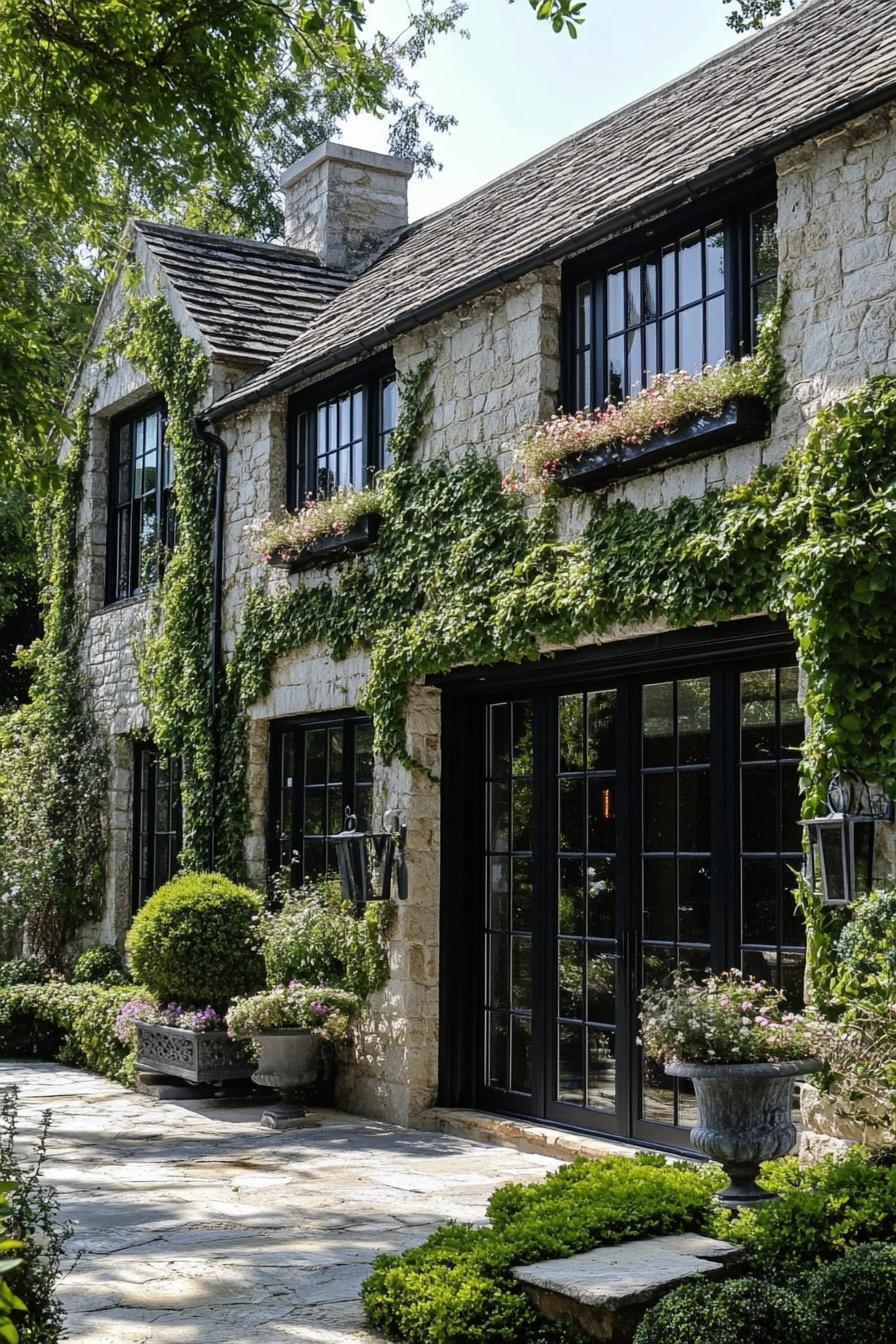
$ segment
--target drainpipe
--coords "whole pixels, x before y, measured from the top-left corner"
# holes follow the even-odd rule
[[[211,715],[213,742],[212,784],[212,817],[209,850],[209,869],[215,871],[218,855],[218,799],[220,780],[220,762],[219,715],[223,668],[222,627],[224,540],[224,512],[226,481],[227,451],[224,441],[205,427],[199,416],[193,420],[196,435],[215,449],[215,491],[212,606],[210,629],[211,689]]]

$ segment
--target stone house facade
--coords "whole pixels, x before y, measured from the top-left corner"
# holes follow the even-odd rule
[[[249,532],[259,518],[299,504],[322,470],[353,486],[388,448],[397,386],[425,360],[432,361],[433,408],[418,457],[456,461],[470,449],[508,462],[522,426],[638,388],[653,370],[698,366],[751,347],[755,319],[785,275],[791,292],[780,339],[787,395],[768,428],[719,446],[717,439],[608,483],[608,497],[653,510],[749,479],[761,464],[781,462],[820,409],[876,373],[896,371],[896,40],[887,0],[808,0],[789,18],[555,147],[438,215],[407,225],[408,163],[327,142],[283,175],[287,242],[280,248],[136,222],[131,237],[146,289],[162,288],[179,325],[211,358],[203,425],[225,443],[223,656],[232,655],[250,589],[335,583],[339,562],[294,575],[263,563]],[[356,709],[370,666],[362,649],[337,662],[323,647],[299,648],[276,662],[270,694],[250,707],[248,873],[257,885],[294,852],[297,880],[333,863],[326,841],[345,802],[406,814],[409,894],[396,913],[387,988],[376,996],[338,1070],[338,1101],[353,1110],[401,1123],[432,1123],[432,1106],[469,1107],[674,1147],[683,1144],[693,1099],[638,1071],[631,1002],[638,948],[696,963],[735,957],[799,993],[804,957],[802,930],[786,904],[785,871],[801,857],[793,741],[802,734],[795,649],[787,632],[758,612],[728,627],[622,629],[517,670],[466,669],[410,692],[406,744],[430,774],[371,759],[369,728]],[[107,900],[101,935],[121,941],[137,904],[177,866],[177,764],[153,752],[134,662],[147,604],[139,550],[144,515],[161,530],[165,512],[163,456],[145,493],[147,444],[162,454],[152,387],[120,357],[114,370],[86,363],[81,386],[95,388],[79,573],[88,609],[83,659],[95,689],[95,711],[112,742]],[[458,791],[500,804],[504,787],[548,799],[558,787],[557,716],[613,716],[615,741],[635,759],[678,731],[679,750],[638,790],[598,758],[559,772],[559,789],[604,801],[615,789],[615,819],[663,829],[667,783],[680,808],[678,840],[643,841],[645,866],[629,884],[626,910],[558,933],[555,904],[566,881],[591,900],[612,844],[551,837],[552,804],[527,849],[517,851],[458,822]],[[719,762],[715,737],[745,732],[766,714],[778,733],[762,758],[778,772],[771,839],[740,844],[758,887],[716,861],[716,840],[694,839],[717,792],[734,817],[747,776]],[[483,744],[534,722],[542,738],[525,779],[484,764]],[[572,495],[561,506],[561,535],[577,536],[589,503]],[[97,319],[97,341],[125,301],[114,285]],[[468,745],[464,777],[442,757],[459,735]],[[585,988],[569,995],[566,973]]]

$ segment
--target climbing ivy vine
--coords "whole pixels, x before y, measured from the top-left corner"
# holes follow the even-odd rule
[[[235,844],[246,828],[240,752],[243,710],[268,692],[275,660],[312,642],[322,642],[338,660],[355,647],[369,648],[372,668],[359,705],[375,719],[378,753],[410,763],[404,736],[404,706],[412,682],[463,663],[484,664],[537,658],[545,645],[601,636],[614,626],[663,618],[673,627],[761,612],[786,617],[797,640],[807,683],[806,709],[814,722],[802,758],[807,812],[816,809],[832,772],[851,766],[890,791],[896,791],[896,590],[896,378],[876,378],[821,414],[808,436],[779,466],[763,468],[745,483],[692,500],[680,499],[661,512],[597,497],[582,536],[564,543],[557,535],[558,500],[550,490],[538,508],[504,488],[494,460],[471,452],[455,463],[412,461],[429,409],[426,368],[404,385],[402,421],[395,440],[395,464],[381,476],[381,528],[375,549],[343,566],[334,585],[301,585],[283,593],[261,585],[250,594],[228,681],[233,739],[229,824]]]
[[[32,946],[56,960],[80,923],[98,914],[104,895],[105,807],[109,761],[91,709],[90,688],[81,667],[80,647],[84,627],[77,585],[78,514],[83,495],[83,475],[89,447],[90,398],[84,398],[76,413],[67,457],[62,465],[58,486],[39,518],[42,635],[21,658],[33,672],[30,701],[0,721],[0,935],[9,937],[25,928]]]
[[[124,354],[166,400],[166,442],[173,454],[177,544],[172,553],[161,557],[162,579],[152,599],[148,626],[139,662],[139,683],[155,747],[182,758],[183,844],[179,865],[187,870],[207,866],[214,825],[216,750],[211,626],[212,614],[212,550],[214,531],[214,448],[195,430],[195,414],[208,388],[209,362],[195,342],[180,333],[165,298],[159,294],[147,296],[131,292],[125,328],[117,337]]]

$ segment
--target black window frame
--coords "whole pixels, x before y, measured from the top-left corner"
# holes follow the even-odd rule
[[[108,507],[106,537],[106,604],[111,605],[143,594],[161,578],[164,549],[173,549],[176,541],[176,512],[174,504],[174,471],[173,454],[166,450],[167,407],[163,397],[155,395],[111,419],[109,423],[108,468]],[[134,425],[157,413],[161,414],[155,487],[156,537],[159,553],[150,583],[143,582],[141,574],[142,552],[138,523],[140,507],[143,497],[136,494],[136,471]],[[118,498],[121,475],[121,435],[126,428],[130,429],[129,481],[128,498],[120,503]],[[127,585],[120,584],[119,549],[120,530],[124,521],[127,528]]]
[[[381,422],[382,391],[385,383],[397,381],[394,359],[388,354],[352,367],[336,377],[314,384],[289,398],[287,421],[287,476],[286,503],[289,510],[297,510],[310,498],[317,498],[316,479],[318,465],[317,422],[316,410],[356,389],[363,394],[362,480],[350,480],[349,487],[358,489],[371,484],[377,472],[387,465],[388,444],[394,428],[384,429]]]
[[[565,263],[562,276],[561,348],[562,352],[561,405],[569,411],[579,411],[577,377],[577,307],[579,286],[590,279],[592,310],[590,345],[591,409],[603,407],[609,394],[606,352],[606,276],[614,267],[644,260],[646,254],[656,254],[660,270],[663,248],[695,232],[721,222],[725,236],[725,350],[737,357],[755,350],[754,295],[769,275],[753,276],[750,227],[751,216],[777,203],[776,179],[769,173],[763,173],[727,192],[714,194],[661,217]],[[662,301],[658,298],[657,347],[662,348]]]
[[[136,914],[156,890],[177,873],[183,844],[182,763],[181,758],[159,751],[150,741],[136,740],[133,745],[132,913]],[[169,798],[168,817],[169,827],[159,831],[158,800],[159,768],[160,759],[167,763],[169,779],[177,786],[177,803],[174,809]],[[159,873],[157,843],[163,837],[168,844],[169,860],[166,873]],[[144,841],[149,838],[145,871],[142,862]],[[144,798],[150,827],[146,829],[143,824]],[[175,852],[171,853],[172,841]],[[173,815],[173,830],[170,824]]]
[[[371,718],[355,709],[272,720],[269,733],[267,850],[269,875],[288,874],[290,887],[299,887],[306,878],[320,875],[306,873],[304,846],[306,839],[304,828],[305,808],[304,749],[305,736],[311,731],[341,729],[343,765],[339,811],[341,830],[347,809],[356,814],[359,787],[369,791],[370,809],[372,813],[375,793],[375,756],[372,756],[370,780],[358,781],[356,740],[358,727],[374,728]],[[288,786],[284,779],[284,744],[287,740],[291,743],[293,782]],[[289,837],[283,835],[284,795],[290,794]],[[334,832],[329,826],[326,832],[309,837],[316,842],[323,839],[325,849]],[[369,827],[374,819],[363,812],[357,814],[359,828]],[[328,774],[323,789],[325,794],[334,785]],[[334,862],[327,871],[327,877],[336,877]],[[303,769],[298,772],[296,765],[302,751]]]

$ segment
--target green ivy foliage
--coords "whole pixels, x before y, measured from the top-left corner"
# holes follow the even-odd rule
[[[211,641],[214,510],[214,449],[195,432],[194,415],[208,387],[208,361],[196,343],[179,331],[166,300],[159,294],[144,296],[131,294],[124,353],[165,399],[167,411],[166,440],[173,451],[177,541],[173,554],[164,557],[163,578],[152,602],[149,627],[139,666],[140,691],[149,716],[151,734],[157,749],[182,757],[183,843],[179,866],[188,871],[208,864],[213,826],[215,760],[213,680]]]
[[[40,520],[42,637],[23,656],[33,673],[30,701],[0,722],[0,930],[8,933],[26,927],[31,945],[57,962],[69,938],[83,921],[97,916],[104,897],[105,809],[108,764],[106,750],[92,712],[90,688],[79,661],[83,622],[77,583],[78,514],[83,494],[83,474],[89,446],[90,398],[83,399],[76,412],[69,453],[61,469],[59,484]]]

